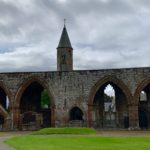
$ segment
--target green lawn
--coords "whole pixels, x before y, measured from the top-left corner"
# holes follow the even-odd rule
[[[38,131],[33,132],[32,134],[36,135],[43,134],[41,135],[50,134],[95,134],[96,132],[96,130],[92,128],[79,128],[71,127],[67,127],[65,128],[45,128]]]
[[[13,138],[6,141],[6,143],[15,148],[18,150],[150,150],[150,138],[148,137],[110,137],[90,136],[61,136],[57,135],[51,136],[44,135],[46,136],[40,135],[31,135],[27,136],[13,137]]]

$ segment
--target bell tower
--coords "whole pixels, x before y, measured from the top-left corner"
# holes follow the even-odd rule
[[[57,48],[57,71],[72,71],[73,69],[73,49],[71,45],[71,44],[67,31],[65,23],[64,24],[64,25],[60,40]]]

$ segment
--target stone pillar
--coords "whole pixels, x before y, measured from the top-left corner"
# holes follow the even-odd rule
[[[88,127],[92,127],[93,122],[92,121],[92,115],[93,105],[88,105]]]
[[[13,130],[13,124],[12,111],[12,107],[9,108],[9,113],[5,118],[4,130],[8,131]]]
[[[13,126],[12,124],[14,130],[16,130],[21,129],[20,118],[20,108],[18,107],[14,107],[12,110]]]
[[[54,127],[55,127],[55,106],[52,106],[51,109],[51,126]]]
[[[138,109],[138,105],[132,104],[133,105],[129,105],[129,127],[132,129],[138,129],[139,127],[139,118]]]

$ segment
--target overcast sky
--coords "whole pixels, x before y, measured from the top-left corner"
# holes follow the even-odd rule
[[[74,69],[76,70],[85,69],[83,70],[92,69],[119,68],[140,67],[150,67],[150,0],[0,0],[0,72],[21,71],[51,71],[56,70],[56,50],[61,34],[63,26],[63,19],[66,18],[67,22],[66,24],[68,32],[74,52]]]

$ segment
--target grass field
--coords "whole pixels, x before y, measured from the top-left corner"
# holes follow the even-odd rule
[[[150,148],[150,138],[148,137],[110,137],[90,136],[61,136],[57,135],[51,136],[44,135],[46,136],[40,135],[28,135],[30,136],[26,136],[14,137],[6,141],[6,143],[15,148],[18,150],[149,150]]]
[[[41,135],[54,134],[95,134],[96,132],[96,130],[92,128],[77,128],[69,127],[71,128],[68,127],[66,128],[45,128],[38,131],[33,132],[32,134],[36,135],[40,135],[39,134]]]

